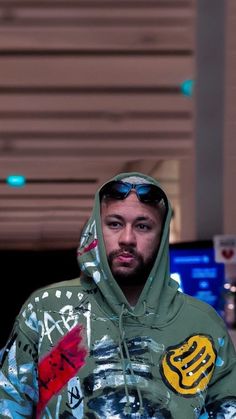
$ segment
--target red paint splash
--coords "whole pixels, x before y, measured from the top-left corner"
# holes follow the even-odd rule
[[[36,418],[39,419],[43,410],[53,396],[59,392],[66,384],[78,371],[85,363],[85,358],[87,354],[87,350],[81,345],[82,341],[82,337],[83,325],[77,325],[61,339],[58,343],[50,352],[50,353],[41,360],[38,367],[39,397],[37,408]]]
[[[82,252],[78,251],[78,255],[80,256],[85,253],[91,250],[96,247],[98,243],[98,239],[94,239],[88,246],[84,247],[84,248]]]

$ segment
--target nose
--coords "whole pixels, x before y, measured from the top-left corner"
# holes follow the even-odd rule
[[[135,233],[133,230],[132,226],[128,225],[125,225],[122,230],[119,237],[119,243],[122,247],[122,245],[136,246],[136,238]]]

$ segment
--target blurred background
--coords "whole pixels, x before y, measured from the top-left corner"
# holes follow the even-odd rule
[[[168,195],[174,209],[171,231],[172,250],[189,249],[214,249],[214,235],[236,235],[236,199],[235,194],[236,172],[236,4],[235,0],[71,0],[0,0],[0,236],[1,300],[6,302],[8,308],[1,307],[1,323],[0,346],[4,344],[16,315],[31,291],[48,283],[72,278],[79,275],[76,259],[76,250],[82,226],[90,214],[96,189],[106,180],[121,171],[141,171],[158,179]],[[219,271],[209,271],[211,280],[199,285],[206,292],[217,280],[223,289],[217,288],[218,309],[225,313],[226,295],[230,298],[227,317],[231,329],[235,328],[236,263],[228,263]],[[207,271],[195,272],[199,279]]]

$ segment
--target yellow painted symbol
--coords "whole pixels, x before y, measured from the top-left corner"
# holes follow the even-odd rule
[[[175,346],[172,346],[167,349],[161,361],[161,373],[163,378],[169,387],[174,391],[186,397],[193,396],[206,388],[210,380],[214,370],[216,355],[216,351],[213,345],[212,339],[208,336],[199,334],[191,336],[186,340]]]

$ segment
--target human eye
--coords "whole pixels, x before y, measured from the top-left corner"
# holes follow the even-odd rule
[[[136,228],[140,231],[150,231],[151,229],[150,225],[144,223],[141,223],[137,224]]]
[[[121,227],[122,225],[120,221],[118,221],[112,220],[114,221],[109,221],[107,222],[107,226],[112,229],[117,229]]]

